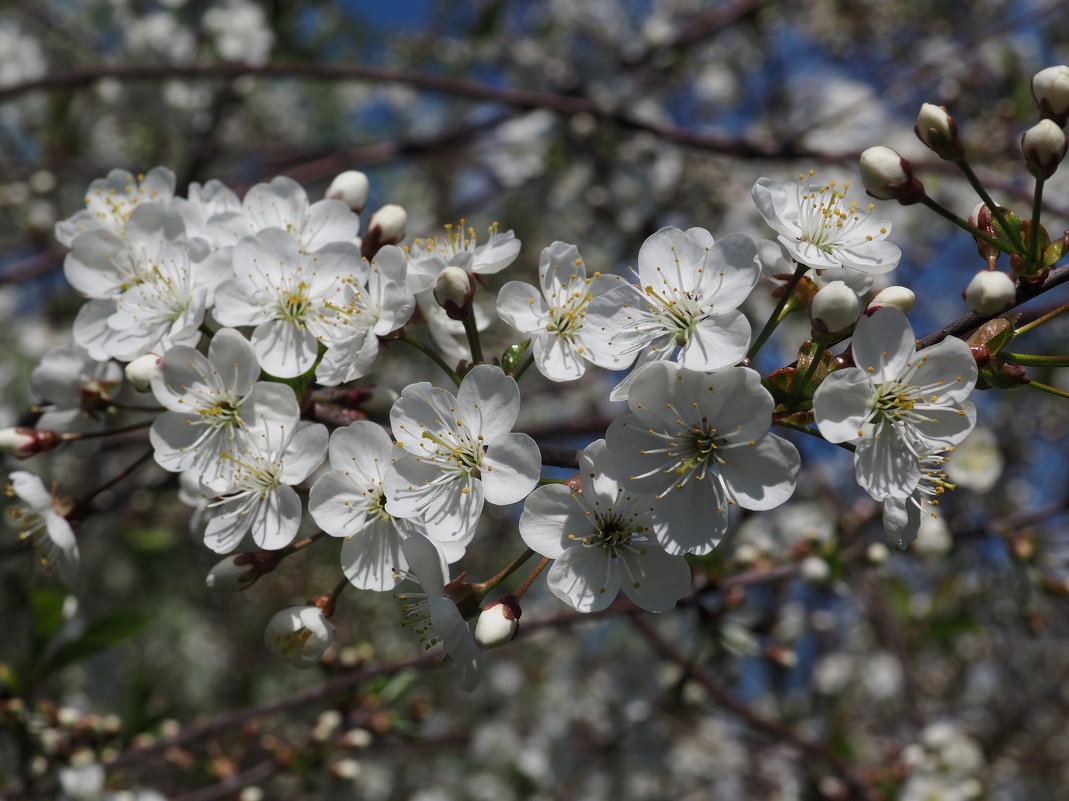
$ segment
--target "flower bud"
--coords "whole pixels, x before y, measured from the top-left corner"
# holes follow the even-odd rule
[[[835,334],[847,331],[857,320],[860,310],[860,303],[857,295],[844,281],[833,281],[820,289],[814,296],[811,307],[811,316],[815,336],[822,333]]]
[[[982,201],[974,209],[969,218],[968,222],[979,231],[993,238],[998,238],[998,233],[995,229],[993,213]],[[985,261],[990,269],[993,269],[1001,253],[997,247],[981,237],[977,236],[975,240],[979,254]]]
[[[1012,304],[1016,297],[1017,288],[1012,278],[1006,273],[995,271],[981,271],[975,275],[963,293],[963,297],[971,310],[977,314],[986,315],[994,314],[1004,310]]]
[[[1032,94],[1043,117],[1053,120],[1058,126],[1064,126],[1069,119],[1069,66],[1059,65],[1046,68],[1035,74],[1032,80]]]
[[[365,207],[369,191],[369,182],[367,177],[363,172],[355,170],[346,170],[335,177],[325,193],[325,198],[338,200],[346,204],[356,213],[360,213]]]
[[[295,667],[304,669],[315,665],[334,641],[334,627],[317,606],[292,606],[277,612],[269,621],[265,629],[265,643],[270,650],[290,662]]]
[[[213,566],[206,577],[205,583],[208,588],[217,591],[236,591],[243,590],[252,585],[258,579],[260,574],[252,558],[255,554],[246,552],[229,556]]]
[[[453,266],[448,266],[441,271],[437,279],[433,292],[434,298],[452,320],[463,320],[470,314],[475,287],[474,282],[474,274],[470,274],[461,268]]]
[[[869,302],[866,308],[866,312],[870,313],[879,308],[888,307],[897,309],[906,315],[912,310],[915,300],[915,295],[913,291],[904,286],[894,285],[885,288],[877,292]]]
[[[396,244],[404,237],[407,220],[407,213],[401,206],[393,204],[387,204],[376,211],[369,220],[367,235],[361,245],[361,252],[364,257],[370,259],[385,245]]]
[[[865,554],[867,561],[871,564],[876,565],[884,563],[889,558],[889,549],[882,543],[875,542],[870,544],[866,549]]]
[[[521,610],[517,599],[511,595],[504,595],[484,608],[477,621],[474,634],[476,642],[484,649],[493,648],[506,644],[516,637],[518,629]]]
[[[1049,119],[1044,119],[1022,134],[1021,145],[1028,171],[1037,178],[1048,179],[1054,174],[1066,153],[1067,145],[1066,136],[1060,125]]]
[[[804,582],[810,584],[825,584],[831,577],[831,569],[827,562],[823,559],[817,556],[808,556],[799,563],[799,575]]]
[[[939,106],[929,103],[923,103],[918,116],[914,131],[921,141],[943,159],[952,160],[959,158],[963,155],[963,147],[959,138],[956,123],[943,106]]]
[[[125,375],[128,382],[138,391],[145,392],[150,391],[152,379],[158,371],[161,357],[152,353],[133,359],[125,368]]]
[[[867,148],[860,156],[860,170],[863,184],[868,194],[878,199],[894,199],[904,205],[918,202],[924,195],[923,185],[914,177],[910,163],[891,148],[883,146]]]
[[[22,459],[53,449],[63,440],[55,431],[43,430],[20,426],[0,429],[0,453]]]

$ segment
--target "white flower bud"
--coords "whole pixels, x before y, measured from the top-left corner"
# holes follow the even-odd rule
[[[973,312],[983,315],[995,314],[1009,307],[1016,297],[1016,287],[1012,278],[1006,273],[995,271],[981,271],[975,275],[963,293],[966,303]]]
[[[474,276],[459,267],[449,266],[441,270],[437,279],[433,292],[434,298],[452,320],[463,320],[471,312],[471,300],[474,294]]]
[[[961,155],[963,150],[958,135],[956,123],[943,106],[939,106],[929,103],[923,103],[916,121],[915,133],[922,142],[942,158],[954,158]]]
[[[913,177],[911,165],[894,150],[884,146],[877,146],[866,149],[860,156],[860,169],[863,185],[869,194],[878,199],[895,199],[904,204],[916,202],[924,193],[923,186]]]
[[[151,389],[151,381],[158,371],[161,357],[155,354],[150,353],[135,359],[125,366],[125,375],[127,380],[137,391],[146,392]]]
[[[1052,176],[1066,154],[1067,144],[1066,136],[1060,125],[1049,119],[1044,119],[1028,130],[1022,135],[1021,146],[1029,172],[1037,177],[1046,179]]]
[[[335,177],[324,195],[328,199],[338,200],[349,206],[354,212],[359,213],[365,207],[369,191],[369,182],[367,177],[363,172],[355,170],[349,170],[341,173]]]
[[[23,427],[11,427],[0,430],[0,453],[21,458],[25,458],[33,455],[34,451],[33,447],[35,442],[34,429]]]
[[[811,306],[811,317],[816,328],[822,326],[825,332],[833,334],[845,331],[856,322],[860,311],[860,303],[857,295],[844,281],[833,281],[820,289],[814,297]]]
[[[18,458],[26,458],[52,449],[61,441],[61,437],[54,431],[37,429],[19,426],[0,429],[0,453]]]
[[[904,286],[895,285],[885,288],[876,293],[870,301],[866,309],[870,312],[882,307],[889,307],[897,309],[906,315],[911,311],[915,302],[915,295],[913,291]]]
[[[890,552],[886,545],[882,543],[871,543],[865,551],[866,559],[872,564],[881,564],[885,562],[889,556]]]
[[[379,245],[396,244],[404,237],[407,220],[407,214],[404,208],[395,204],[387,204],[376,211],[372,216],[368,224],[369,238],[373,235],[377,236]]]
[[[317,606],[292,606],[277,612],[269,621],[265,629],[265,643],[270,650],[286,659],[292,666],[303,669],[310,667],[317,663],[334,640],[334,627]]]
[[[1032,80],[1032,92],[1038,107],[1043,115],[1053,120],[1059,125],[1064,125],[1069,117],[1069,66],[1059,65],[1046,68],[1035,74]]]
[[[822,558],[815,556],[810,556],[803,559],[799,566],[799,575],[804,582],[811,584],[824,584],[831,578],[831,569],[827,562]]]
[[[521,611],[517,599],[511,595],[504,595],[496,601],[487,606],[481,613],[477,621],[474,635],[476,641],[483,649],[497,647],[503,645],[514,639],[518,630]]]
[[[227,557],[216,564],[209,572],[205,579],[206,586],[210,589],[218,591],[236,591],[243,590],[255,583],[259,575],[251,559],[252,553],[239,553]]]

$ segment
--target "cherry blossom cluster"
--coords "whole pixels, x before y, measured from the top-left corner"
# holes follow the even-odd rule
[[[428,648],[441,644],[457,665],[462,687],[474,688],[483,651],[516,635],[522,596],[544,569],[549,592],[580,612],[604,610],[622,594],[648,612],[667,612],[692,590],[691,565],[731,535],[740,514],[775,510],[793,497],[803,460],[794,442],[776,433],[802,432],[852,452],[856,483],[883,507],[884,528],[892,541],[905,548],[950,482],[946,460],[977,424],[971,393],[1013,371],[991,372],[1008,335],[984,329],[969,343],[949,335],[922,348],[906,315],[915,301],[908,288],[876,284],[903,258],[887,222],[850,195],[850,186],[804,174],[791,184],[760,177],[751,189],[756,211],[777,235],[774,243],[745,234],[665,227],[647,237],[628,271],[590,269],[574,244],[554,241],[540,252],[536,284],[505,279],[522,251],[520,240],[494,223],[484,237],[462,221],[437,236],[405,240],[405,211],[389,204],[361,222],[370,186],[361,172],[343,172],[319,201],[285,176],[238,194],[215,180],[176,195],[174,174],[160,166],[139,177],[118,169],[89,185],[84,209],[55,225],[67,279],[86,299],[73,325],[73,344],[47,354],[30,381],[43,411],[36,427],[0,431],[0,446],[10,455],[27,457],[65,443],[88,450],[124,415],[147,429],[155,464],[179,476],[180,498],[192,508],[191,529],[222,560],[207,578],[211,587],[243,589],[322,537],[341,539],[339,587],[277,613],[266,625],[266,644],[298,667],[312,665],[333,641],[335,600],[345,586],[397,595],[402,623]],[[544,476],[547,448],[524,432],[521,382],[532,365],[546,381],[565,386],[597,368],[615,373],[606,400],[625,401],[629,409],[565,463],[578,472],[566,480]],[[77,583],[77,503],[23,470],[9,476],[18,527],[67,583]],[[991,269],[1005,251],[1021,281],[1039,281],[1065,248],[1007,221],[1006,210],[984,201],[966,224]],[[491,579],[472,583],[458,567],[476,539],[485,535],[486,505],[511,508],[519,557]],[[869,193],[907,203],[930,202],[907,164],[878,149],[861,160]],[[812,328],[794,363],[763,376],[757,355],[787,314],[808,309]],[[367,383],[395,342],[421,352],[440,372],[395,390]],[[921,140],[948,159],[961,159],[960,141],[950,115],[926,104],[917,123]],[[514,343],[500,355],[484,352],[483,334],[493,322],[474,298],[496,284],[496,311]],[[1029,170],[1042,181],[1053,158],[1034,135],[1023,143]],[[489,595],[536,554],[543,559],[512,593]],[[755,333],[753,298],[771,287],[776,307]],[[769,247],[793,272],[768,270]]]

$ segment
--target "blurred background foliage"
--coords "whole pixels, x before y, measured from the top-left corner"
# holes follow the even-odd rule
[[[273,659],[262,645],[263,625],[274,611],[330,588],[338,578],[336,542],[321,542],[241,594],[210,593],[203,578],[217,558],[186,534],[188,510],[176,501],[174,478],[151,465],[97,496],[79,531],[84,579],[69,594],[8,531],[0,548],[0,796],[92,798],[124,790],[202,801],[215,798],[520,799],[1051,799],[1069,796],[1066,401],[1023,389],[978,397],[985,441],[959,455],[961,488],[944,502],[944,515],[906,553],[887,553],[877,508],[854,487],[848,459],[821,443],[802,443],[808,462],[793,505],[742,521],[737,536],[695,567],[697,592],[672,613],[631,619],[626,609],[581,622],[538,586],[526,599],[520,639],[490,656],[481,689],[462,695],[448,668],[367,671],[418,655],[391,598],[352,590],[340,600],[337,645],[322,668],[299,673]],[[590,268],[623,272],[648,234],[667,224],[773,238],[754,210],[748,191],[760,175],[785,182],[813,168],[821,179],[855,182],[858,153],[886,143],[910,158],[932,196],[965,217],[977,202],[966,182],[917,143],[911,126],[922,101],[946,105],[957,119],[973,165],[998,200],[1027,214],[1032,192],[1017,141],[1037,117],[1028,82],[1039,68],[1069,61],[1069,7],[1059,2],[589,0],[358,2],[354,0],[9,0],[0,7],[0,366],[5,386],[0,424],[33,423],[27,375],[47,350],[66,343],[80,297],[64,283],[53,224],[80,209],[87,184],[116,166],[140,173],[162,163],[177,172],[178,190],[216,177],[239,191],[283,173],[303,183],[314,200],[341,169],[363,169],[372,180],[369,212],[388,202],[406,207],[410,237],[431,234],[461,217],[480,231],[496,220],[525,242],[520,259],[503,279],[534,277],[539,251],[557,239],[577,244]],[[879,204],[906,256],[894,279],[917,290],[913,324],[919,336],[966,314],[959,292],[983,264],[970,240],[926,211]],[[598,435],[612,378],[598,374],[568,391],[533,380],[525,389],[523,421],[551,443],[578,447]],[[61,450],[29,463],[67,494],[83,498],[145,452],[145,436],[131,433],[83,460]],[[489,573],[517,552],[514,518],[502,513],[477,564]],[[1055,233],[1069,222],[1067,170],[1047,183],[1045,225]],[[1027,352],[1063,355],[1069,332],[1061,318],[1028,336]],[[397,354],[371,376],[398,391],[427,367]],[[767,370],[792,361],[809,321],[779,331]],[[97,762],[108,766],[103,791],[85,770],[59,788],[60,769]],[[1058,292],[1023,307],[1028,320],[1058,303]],[[755,320],[770,308],[771,279],[749,309]],[[1069,375],[1035,370],[1036,379],[1069,390]],[[515,336],[498,323],[499,351]]]

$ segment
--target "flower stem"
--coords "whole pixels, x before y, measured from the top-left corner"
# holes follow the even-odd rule
[[[925,195],[919,202],[949,221],[967,232],[973,237],[982,239],[1005,253],[1013,253],[1013,250],[1004,243],[972,226],[967,222],[943,207]],[[1002,219],[1000,214],[998,219]]]
[[[511,593],[517,600],[523,596],[540,574],[551,561],[548,557],[544,557],[526,578],[516,590]]]
[[[1063,313],[1069,310],[1069,302],[1052,310],[1030,322],[1017,328],[1013,334],[1014,338],[1046,323]]]
[[[332,616],[334,612],[337,599],[340,595],[350,584],[348,578],[344,576],[331,591],[322,594],[312,599],[312,605],[317,606],[321,611],[324,617],[328,618]]]
[[[456,371],[447,364],[436,352],[410,333],[405,329],[401,329],[400,333],[399,340],[417,349],[438,365],[451,379],[459,387],[461,383],[461,378],[457,375]]]
[[[535,552],[528,547],[523,553],[498,573],[485,581],[473,584],[473,587],[480,597],[495,587],[517,570],[533,556]]]
[[[747,353],[747,359],[753,359],[774,331],[781,320],[781,314],[789,301],[793,293],[804,274],[809,269],[807,265],[799,263],[796,268],[794,273],[788,281],[774,310],[760,333]]]
[[[480,338],[476,322],[474,317],[474,313],[469,313],[463,320],[465,332],[474,364],[484,363]]]
[[[141,456],[134,462],[115,476],[96,488],[84,497],[76,506],[77,511],[84,510],[93,499],[130,476],[138,469],[152,458],[153,452],[149,450]]]
[[[1016,364],[1026,366],[1051,367],[1056,367],[1069,366],[1069,356],[1049,356],[1011,353],[1004,351],[999,351],[998,358]]]
[[[1006,219],[1000,210],[965,159],[963,158],[954,161],[978,195],[988,208],[1005,233],[1010,237],[1012,244],[1018,253],[1025,256],[1023,245],[1017,233],[1008,226]],[[1000,250],[1006,248],[1000,246]]]
[[[91,432],[64,432],[59,435],[60,440],[65,442],[96,438],[127,433],[143,429],[151,426],[153,421],[149,420],[123,427],[114,429]]]
[[[1031,221],[1030,240],[1028,254],[1030,263],[1038,265],[1042,257],[1039,248],[1040,226],[1039,222],[1042,212],[1042,200],[1045,181],[1042,177],[1037,177],[1035,185]]]
[[[1032,380],[1025,385],[1058,397],[1069,398],[1069,392],[1064,391],[1052,386]]]
[[[813,342],[809,349],[810,363],[801,381],[795,383],[791,396],[792,400],[803,393],[820,365],[824,351],[824,347],[819,343]]]

